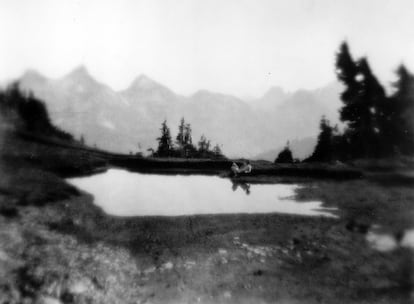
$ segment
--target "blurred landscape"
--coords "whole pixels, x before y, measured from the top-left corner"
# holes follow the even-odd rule
[[[414,303],[414,80],[411,57],[399,54],[411,23],[414,5],[406,1],[403,7],[383,1],[333,5],[312,1],[286,5],[283,2],[260,2],[262,4],[229,1],[212,8],[206,2],[147,4],[126,2],[54,7],[52,2],[35,7],[27,2],[22,4],[6,3],[7,17],[14,17],[17,11],[30,20],[7,18],[5,24],[16,24],[15,33],[58,33],[60,43],[24,48],[25,39],[19,40],[19,51],[8,53],[7,58],[20,58],[12,63],[7,60],[7,79],[0,89],[0,304],[70,304],[71,303]],[[118,71],[113,77],[125,79],[145,67],[164,72],[156,74],[191,88],[198,82],[209,84],[209,89],[185,95],[141,73],[124,90],[103,79],[109,79],[105,68]],[[20,61],[43,57],[43,67],[78,66],[64,76],[44,77],[43,70],[23,66],[27,72],[16,74]],[[88,70],[91,58],[76,55],[81,45],[95,50],[92,57],[107,59],[99,62],[102,69]],[[132,43],[129,36],[122,36],[119,26],[126,31],[132,27],[145,43]],[[270,83],[261,98],[244,93]],[[320,86],[327,66],[334,78]],[[396,53],[390,70],[390,46]],[[393,81],[384,82],[384,66]],[[314,89],[301,89],[306,78]],[[57,14],[51,17],[42,11],[48,7]],[[97,7],[105,19],[93,18]],[[352,37],[339,39],[344,28]],[[282,44],[267,33],[279,33]],[[173,48],[157,48],[157,40]],[[137,44],[143,59],[132,51]],[[56,63],[54,54],[67,54]],[[133,57],[122,56],[127,48]],[[102,33],[92,38],[83,34]],[[382,37],[396,38],[385,43]],[[191,77],[180,72],[191,70]],[[77,65],[86,58],[89,64]],[[125,65],[119,72],[117,62]],[[66,48],[75,39],[74,48]],[[295,84],[287,91],[286,83]]]

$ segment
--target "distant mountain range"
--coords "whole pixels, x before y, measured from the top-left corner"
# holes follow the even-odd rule
[[[320,117],[325,114],[333,123],[337,121],[337,110],[340,104],[339,95],[341,87],[337,82],[316,90],[301,90],[289,93],[277,87],[271,88],[263,97],[247,102],[236,97],[202,90],[190,96],[182,96],[144,75],[137,77],[128,88],[122,91],[116,91],[94,79],[82,65],[60,79],[49,79],[33,70],[27,71],[19,80],[22,88],[33,92],[35,96],[45,101],[53,121],[59,127],[72,133],[77,137],[84,136],[87,144],[116,152],[137,152],[139,148],[144,152],[149,148],[155,148],[161,122],[166,118],[175,139],[179,121],[183,116],[193,127],[193,141],[197,142],[201,135],[205,134],[213,144],[220,143],[225,154],[231,157],[253,157],[262,155],[264,159],[273,160],[275,152],[271,150],[280,148],[290,139],[295,157],[304,158],[312,152],[318,132]],[[296,152],[294,142],[307,142]]]

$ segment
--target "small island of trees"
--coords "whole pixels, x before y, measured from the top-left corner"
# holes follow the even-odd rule
[[[160,128],[161,134],[157,139],[158,143],[158,147],[156,151],[150,149],[153,157],[167,157],[190,158],[226,159],[226,158],[223,154],[219,143],[212,147],[211,142],[205,135],[202,135],[196,146],[193,144],[191,123],[186,123],[184,116],[180,122],[175,142],[172,140],[171,132],[166,120],[164,120]]]

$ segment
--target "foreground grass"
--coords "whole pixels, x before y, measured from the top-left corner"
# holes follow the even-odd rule
[[[92,203],[92,197],[71,187],[54,174],[24,166],[12,166],[2,165],[0,188],[0,303],[184,303],[189,302],[222,303],[409,303],[413,284],[413,267],[412,252],[401,247],[389,252],[378,252],[368,246],[364,232],[373,225],[381,225],[386,231],[394,233],[412,227],[414,190],[410,185],[386,185],[367,180],[357,180],[345,182],[323,181],[306,182],[296,195],[302,200],[320,199],[328,206],[338,207],[338,219],[274,214],[264,215],[241,215],[125,218],[108,216]],[[262,182],[276,182],[272,177],[262,177]]]
[[[337,207],[338,218],[309,217],[277,214],[162,217],[115,217],[106,215],[94,205],[92,196],[67,184],[61,177],[66,175],[87,173],[108,165],[108,159],[102,154],[94,154],[87,151],[47,145],[11,137],[4,142],[0,160],[0,303],[268,303],[412,303],[414,263],[412,251],[400,246],[389,252],[379,252],[370,247],[366,240],[366,234],[374,225],[380,225],[383,231],[395,236],[414,226],[414,194],[413,179],[406,177],[397,179],[395,174],[367,174],[368,178],[343,182],[326,179],[315,180],[305,175],[299,178],[291,174],[280,176],[260,174],[239,178],[239,182],[260,183],[290,182],[303,184],[296,194],[299,200],[322,200],[327,207]],[[256,164],[256,169],[268,171],[269,163]],[[189,173],[182,169],[170,168],[167,173]]]

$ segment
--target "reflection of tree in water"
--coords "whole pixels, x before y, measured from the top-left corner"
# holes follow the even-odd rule
[[[232,190],[235,191],[236,191],[239,186],[248,196],[250,193],[250,189],[251,185],[245,182],[232,179]]]

